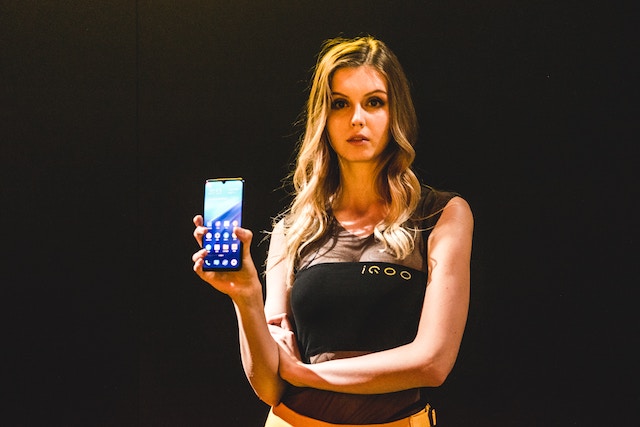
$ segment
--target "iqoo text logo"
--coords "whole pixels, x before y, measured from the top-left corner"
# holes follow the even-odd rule
[[[383,267],[376,265],[363,265],[361,272],[362,275],[370,274],[371,275],[378,275],[383,274],[390,277],[398,275],[405,280],[410,280],[412,276],[410,272],[406,270],[397,270],[393,267],[388,266],[383,268]]]

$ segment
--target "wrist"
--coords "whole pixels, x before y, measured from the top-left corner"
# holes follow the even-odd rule
[[[260,284],[254,284],[249,287],[242,287],[236,292],[228,293],[234,304],[240,307],[248,307],[263,306],[264,300],[263,298],[262,287]]]

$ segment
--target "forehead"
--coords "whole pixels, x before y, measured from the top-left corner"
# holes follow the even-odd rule
[[[368,93],[374,91],[380,91],[387,92],[387,82],[383,75],[377,70],[370,66],[360,66],[356,67],[346,67],[337,69],[334,73],[331,80],[331,91],[347,94],[348,92],[361,93]]]

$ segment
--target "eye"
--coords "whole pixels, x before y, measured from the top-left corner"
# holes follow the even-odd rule
[[[343,99],[335,99],[331,104],[331,108],[334,110],[342,109],[346,107],[347,106],[347,102]]]
[[[381,107],[385,105],[385,101],[378,97],[373,97],[375,98],[371,98],[368,102],[368,105],[375,108],[376,107]]]

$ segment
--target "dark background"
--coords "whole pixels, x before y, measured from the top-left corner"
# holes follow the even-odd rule
[[[191,271],[192,217],[201,211],[204,178],[243,175],[247,181],[246,225],[257,233],[253,250],[257,264],[263,262],[266,244],[257,244],[288,199],[280,184],[287,172],[300,128],[293,125],[303,107],[310,70],[322,40],[336,36],[376,35],[396,51],[411,81],[421,127],[416,167],[422,179],[433,186],[460,191],[470,203],[476,217],[471,312],[456,369],[433,397],[442,426],[637,426],[640,403],[637,370],[638,321],[636,313],[637,182],[633,145],[637,144],[637,6],[601,1],[406,1],[42,1],[0,2],[1,211],[3,332],[3,424],[14,426],[260,426],[268,408],[254,396],[243,374],[238,353],[236,321],[230,301],[201,282]]]

